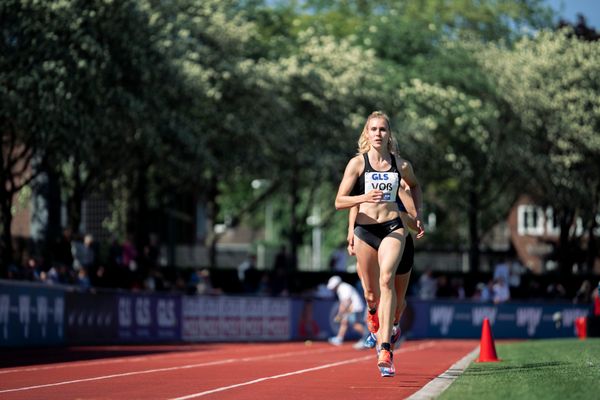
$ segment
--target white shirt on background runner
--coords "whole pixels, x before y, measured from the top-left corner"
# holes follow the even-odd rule
[[[342,303],[351,300],[352,307],[350,312],[360,312],[364,311],[364,306],[361,297],[356,289],[351,285],[345,282],[341,282],[336,289],[336,293],[341,304]]]

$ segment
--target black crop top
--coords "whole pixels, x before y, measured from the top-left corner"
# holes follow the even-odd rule
[[[397,166],[395,156],[391,153],[391,168],[387,171],[378,171],[373,168],[370,163],[368,157],[368,153],[363,153],[364,160],[365,164],[365,168],[359,176],[354,186],[351,191],[350,195],[354,196],[359,195],[365,193],[365,172],[394,172],[398,174],[399,182],[401,178],[401,174]],[[400,196],[396,195],[396,202],[401,212],[407,212],[406,208],[400,199]]]

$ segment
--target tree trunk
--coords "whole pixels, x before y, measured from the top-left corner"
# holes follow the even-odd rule
[[[134,197],[136,202],[135,217],[135,243],[139,254],[142,254],[143,247],[148,241],[148,205],[147,196],[148,180],[146,172],[149,167],[144,166],[138,171]]]
[[[215,228],[217,216],[219,211],[216,199],[218,194],[217,180],[215,176],[211,176],[210,181],[209,179],[207,194],[208,194],[207,203],[207,242],[209,245],[209,257],[210,267],[217,267],[217,245],[220,236],[215,234]]]
[[[598,254],[598,245],[597,240],[594,234],[594,232],[598,225],[596,223],[595,218],[594,218],[588,230],[588,242],[586,258],[586,273],[594,273],[594,268],[595,260]]]
[[[41,172],[33,188],[34,199],[38,198],[42,199],[43,209],[38,211],[37,207],[34,207],[33,212],[37,212],[42,211],[41,216],[45,215],[46,219],[42,220],[35,214],[31,216],[36,219],[42,230],[39,236],[31,239],[41,240],[41,246],[35,250],[42,252],[43,258],[50,264],[55,260],[54,248],[56,241],[61,237],[61,204],[59,178],[57,174],[49,164],[50,163],[43,162],[36,168]]]
[[[478,218],[479,204],[479,199],[475,190],[469,190],[468,212],[469,236],[469,268],[471,273],[475,273],[479,272],[480,262],[480,255],[479,246],[480,242],[479,233],[479,222]]]
[[[597,186],[595,192],[593,206],[591,214],[591,222],[588,229],[588,242],[586,258],[586,273],[594,273],[594,268],[595,260],[598,254],[598,243],[594,232],[598,226],[596,218],[598,214],[598,200],[600,191],[600,187]]]
[[[573,225],[575,215],[572,210],[563,209],[560,215],[560,230],[559,241],[557,251],[557,257],[559,272],[562,274],[566,275],[571,274],[573,262],[571,254],[570,230]]]
[[[0,211],[1,227],[2,231],[0,241],[0,277],[5,279],[8,275],[8,267],[13,261],[13,254],[11,230],[12,218],[11,210],[12,206],[12,194],[3,189],[0,189],[1,197]]]
[[[81,178],[80,167],[79,163],[75,161],[74,166],[73,180],[74,180],[73,192],[67,202],[68,225],[71,229],[73,233],[79,233],[82,220],[82,206],[84,194],[84,190]]]
[[[293,168],[290,184],[291,208],[290,213],[291,213],[290,226],[290,267],[294,272],[297,268],[298,254],[298,243],[300,242],[299,238],[297,214],[297,210],[299,202],[298,183],[298,178],[297,169]]]
[[[48,217],[45,235],[45,240],[47,247],[51,247],[52,243],[59,238],[62,233],[61,218],[61,190],[59,178],[56,172],[50,166],[46,166],[45,169],[47,176],[47,188],[46,197]],[[48,254],[47,259],[52,259],[52,254]]]

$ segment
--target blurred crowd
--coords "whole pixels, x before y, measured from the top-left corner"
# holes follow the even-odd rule
[[[130,234],[122,242],[114,238],[108,243],[98,243],[91,234],[73,234],[69,228],[63,230],[62,235],[53,242],[48,253],[52,257],[46,258],[41,255],[23,255],[23,262],[10,265],[8,271],[8,278],[42,282],[49,284],[72,285],[84,290],[94,288],[118,288],[125,289],[158,290],[171,283],[163,277],[159,264],[159,243],[156,235],[150,235],[148,241],[142,247],[141,252],[134,244]]]
[[[294,272],[292,259],[285,246],[281,246],[274,258],[272,267],[267,270],[257,268],[255,254],[250,254],[233,270],[201,268],[193,269],[166,267],[160,257],[160,244],[157,235],[150,234],[147,243],[140,247],[135,246],[130,235],[122,241],[113,238],[109,243],[97,243],[91,234],[74,234],[66,228],[52,246],[52,261],[39,256],[25,256],[22,263],[15,263],[9,267],[8,278],[41,282],[54,285],[69,285],[79,290],[116,289],[143,291],[176,292],[190,294],[216,294],[227,293],[266,296],[311,295],[327,297],[327,291],[323,286],[324,277]],[[467,300],[498,304],[513,300],[531,300],[536,299],[566,301],[582,304],[590,304],[597,292],[597,279],[581,279],[565,287],[565,280],[550,276],[533,276],[516,260],[508,258],[501,260],[495,265],[491,274],[479,274],[480,280],[469,274],[444,273],[427,269],[422,273],[414,273],[410,286],[410,295],[424,300],[437,299]],[[331,272],[344,274],[345,258],[340,262],[330,262]],[[339,255],[345,254],[340,248]]]
[[[257,295],[284,296],[290,294],[289,275],[293,265],[286,247],[282,246],[275,256],[272,269],[268,271],[259,270],[256,265],[256,256],[251,254],[234,270],[217,271],[217,280],[209,268],[185,268],[167,267],[160,254],[160,244],[157,235],[151,234],[144,245],[136,247],[130,234],[122,242],[114,238],[107,243],[98,243],[91,234],[73,234],[70,229],[64,229],[61,236],[53,243],[50,251],[51,259],[30,255],[25,252],[21,262],[10,265],[8,269],[8,279],[42,282],[51,285],[69,285],[79,290],[118,289],[141,291],[176,292],[190,294],[244,293]]]
[[[497,263],[493,269],[493,273],[485,278],[474,282],[469,278],[470,284],[465,284],[465,275],[460,276],[437,273],[427,268],[418,278],[413,287],[413,294],[422,300],[435,299],[456,299],[498,304],[514,300],[570,301],[579,304],[590,304],[596,290],[595,286],[597,282],[590,279],[570,280],[571,285],[567,287],[562,284],[564,280],[555,275],[535,276],[529,273],[527,269],[514,259],[506,258]],[[573,282],[580,286],[573,287]]]

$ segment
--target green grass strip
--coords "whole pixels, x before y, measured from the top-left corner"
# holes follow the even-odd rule
[[[489,400],[498,399],[506,400],[527,399],[561,400],[566,399],[600,399],[600,338],[589,338],[585,340],[568,339],[534,340],[514,343],[496,344],[497,355],[503,361],[490,363],[479,363],[473,362],[461,376],[439,397],[440,400],[465,399]]]

